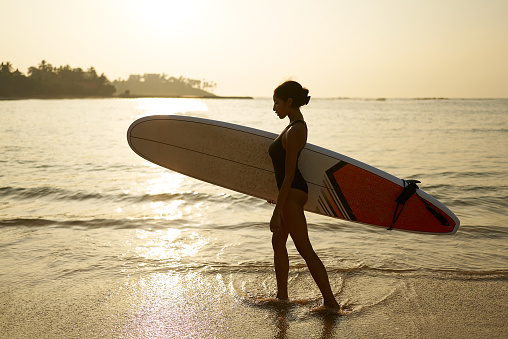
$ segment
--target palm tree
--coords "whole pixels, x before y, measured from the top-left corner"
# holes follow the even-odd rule
[[[6,62],[5,64],[3,61],[0,67],[0,71],[1,73],[5,73],[10,74],[12,69],[12,64],[10,62]]]

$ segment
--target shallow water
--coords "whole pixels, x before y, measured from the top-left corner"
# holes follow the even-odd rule
[[[470,333],[501,334],[507,330],[508,232],[508,100],[314,100],[303,110],[309,129],[309,143],[329,148],[403,178],[421,180],[420,188],[446,204],[462,222],[455,236],[411,234],[344,222],[307,213],[311,242],[327,268],[337,299],[351,308],[352,313],[337,320],[308,311],[321,303],[320,294],[290,240],[290,304],[276,304],[265,300],[276,295],[268,221],[273,207],[265,202],[183,176],[146,162],[129,149],[125,136],[128,126],[138,117],[151,114],[183,114],[231,122],[278,133],[287,124],[274,116],[271,100],[107,99],[103,100],[38,100],[0,101],[0,275],[0,330],[11,337],[40,336],[96,337],[98,333],[108,337],[239,337],[296,337],[351,337],[443,334],[453,324]],[[475,321],[463,322],[465,314]],[[444,316],[450,321],[446,324],[439,320]],[[473,310],[463,305],[478,305]]]

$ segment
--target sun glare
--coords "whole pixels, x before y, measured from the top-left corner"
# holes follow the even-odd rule
[[[197,14],[198,1],[194,0],[131,0],[131,7],[134,15],[141,23],[152,27],[163,28],[171,27],[176,28],[186,22],[190,22],[194,21]]]

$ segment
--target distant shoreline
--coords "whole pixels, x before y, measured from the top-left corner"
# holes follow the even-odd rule
[[[119,95],[121,96],[93,96],[87,97],[75,96],[37,97],[0,97],[0,101],[29,100],[65,100],[88,99],[128,99],[151,98],[173,98],[196,99],[230,99],[235,100],[270,99],[272,98],[266,97],[238,96],[193,96],[185,95],[181,96],[173,95],[164,96],[158,95],[135,95],[125,96]],[[325,98],[327,97],[320,98],[316,97],[315,100],[341,100],[345,101],[350,100],[373,101],[382,102],[396,100],[421,101],[435,101],[458,100],[508,100],[508,98],[361,98],[337,97]]]
[[[254,99],[254,97],[250,96],[215,96],[217,95],[211,96],[196,96],[188,95],[176,96],[167,95],[169,96],[154,95],[156,96],[144,95],[131,95],[127,96],[114,96],[114,98],[136,98],[134,99],[141,98],[179,98],[200,99]]]
[[[128,99],[151,98],[174,98],[197,99],[254,99],[254,97],[248,96],[164,96],[156,95],[158,96],[140,95],[132,95],[128,96],[101,96],[79,97],[72,97],[74,96],[64,97],[60,96],[56,97],[0,97],[0,101],[17,100],[59,100],[92,99]]]

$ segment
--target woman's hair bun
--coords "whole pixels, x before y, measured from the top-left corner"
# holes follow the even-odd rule
[[[294,81],[287,81],[277,87],[274,91],[274,96],[286,101],[292,97],[293,101],[292,107],[298,108],[309,103],[311,97],[308,95],[309,91],[307,88],[303,88],[298,82]]]
[[[304,88],[303,87],[302,95],[303,93],[302,98],[303,96],[303,102],[302,106],[305,105],[307,105],[309,103],[311,96],[308,95],[309,91],[308,89]]]

